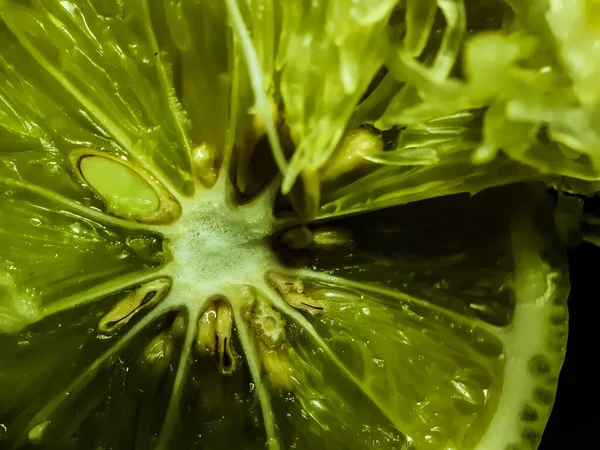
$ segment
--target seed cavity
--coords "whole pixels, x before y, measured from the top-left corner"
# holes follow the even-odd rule
[[[367,128],[359,128],[349,132],[343,137],[327,162],[319,169],[305,169],[300,172],[288,194],[291,205],[302,221],[307,222],[317,217],[321,206],[322,197],[327,198],[328,193],[350,183],[372,171],[377,167],[376,155],[383,150],[383,142],[380,135]]]
[[[231,308],[228,304],[221,302],[217,308],[217,313],[216,330],[219,360],[218,367],[219,372],[223,375],[229,375],[233,374],[237,366],[236,359],[236,354],[234,350],[232,342],[233,316]]]
[[[281,345],[286,339],[285,328],[286,324],[279,312],[275,310],[267,303],[261,299],[257,299],[251,307],[250,318],[251,325],[258,339],[267,347],[272,349]]]
[[[339,229],[318,229],[313,232],[313,237],[312,246],[314,249],[334,252],[339,252],[350,253],[356,249],[356,245],[351,232],[347,230]]]
[[[28,435],[29,442],[35,445],[40,445],[42,442],[44,433],[46,429],[51,422],[47,420],[40,423],[30,429]]]
[[[170,280],[165,278],[159,278],[144,284],[129,293],[108,313],[100,320],[98,327],[99,331],[106,334],[114,334],[125,325],[134,317],[141,312],[151,309],[157,305],[166,295],[170,287]]]
[[[290,348],[286,338],[286,323],[279,312],[274,309],[267,301],[258,296],[255,300],[247,309],[244,318],[250,325],[254,335],[254,340],[263,371],[274,386],[281,388],[287,391],[292,391],[294,385],[292,376],[294,371],[288,357]]]
[[[282,242],[288,247],[294,249],[304,249],[308,248],[311,244],[313,240],[313,235],[310,229],[306,226],[302,226],[285,232],[282,236]]]
[[[302,281],[299,277],[285,276],[270,271],[267,275],[267,279],[274,288],[286,302],[296,309],[304,311],[312,315],[316,315],[324,313],[329,309],[330,304],[327,300],[315,299],[304,293],[304,286]]]
[[[192,157],[192,167],[194,175],[204,187],[209,188],[213,186],[217,182],[219,165],[217,159],[217,152],[207,144],[205,142],[193,150]]]
[[[306,312],[314,316],[315,315],[321,314],[327,311],[330,305],[326,302],[321,300],[316,300],[312,298],[304,293],[291,292],[284,298],[291,306],[295,308]]]
[[[105,153],[83,150],[72,152],[70,158],[76,168],[76,172],[81,181],[88,185],[106,204],[108,212],[120,217],[146,223],[169,223],[177,219],[181,213],[180,205],[173,198],[164,187],[157,182],[151,175],[124,159]]]
[[[234,170],[235,172],[235,183],[237,188],[244,198],[250,198],[259,193],[277,172],[277,165],[274,158],[263,115],[254,113],[251,117],[251,128],[247,131],[243,145],[238,148],[236,158]],[[271,98],[270,103],[271,114],[273,123],[277,125],[279,118],[279,113],[278,106]]]
[[[364,128],[360,128],[349,132],[341,140],[331,157],[321,169],[320,174],[321,183],[325,184],[334,183],[339,181],[346,182],[349,176],[363,175],[367,171],[376,167],[368,158],[372,157],[383,150],[383,142],[380,136],[369,129]]]
[[[337,287],[318,287],[313,290],[311,289],[309,294],[311,298],[316,300],[320,300],[327,303],[334,303],[332,302],[342,303],[359,302],[363,299],[360,295],[355,292],[350,291]]]
[[[198,321],[197,327],[196,346],[197,351],[202,355],[210,356],[215,354],[217,346],[216,324],[217,322],[217,311],[215,306],[211,305],[202,313]]]
[[[172,340],[169,332],[163,332],[152,339],[144,351],[143,362],[152,365],[157,365],[163,366],[162,361],[166,362],[170,361],[174,349],[173,340]]]
[[[201,356],[212,356],[216,353],[218,357],[218,370],[221,375],[230,375],[235,372],[237,365],[237,356],[232,341],[232,337],[234,321],[231,306],[223,300],[216,300],[209,305],[201,315],[198,321],[196,337],[196,349]]]
[[[290,291],[299,292],[303,292],[304,288],[302,280],[298,277],[289,276],[281,275],[275,272],[269,272],[267,275],[267,279],[270,284],[276,289],[279,294],[283,296],[287,295]]]
[[[143,353],[142,362],[151,366],[154,370],[156,374],[161,374],[165,372],[172,360],[177,341],[184,335],[185,327],[185,319],[183,314],[179,314],[176,318],[171,326],[166,330],[154,337],[146,347]]]
[[[342,253],[352,253],[357,247],[352,234],[350,231],[338,228],[320,228],[315,230],[311,230],[304,225],[285,232],[282,236],[282,242],[288,247],[294,249],[310,249],[314,251],[318,251]]]
[[[305,221],[310,221],[316,217],[320,208],[321,202],[321,189],[320,191],[321,181],[318,171],[305,169],[300,173],[290,191],[289,196],[292,206],[301,219]]]
[[[265,122],[262,114],[252,114],[252,128],[253,132],[254,144],[261,138],[267,135],[267,131]],[[271,112],[273,123],[277,123],[279,118],[279,111],[277,103],[271,98],[269,98],[269,105]]]
[[[269,348],[269,346],[261,342],[258,346],[258,351],[264,373],[273,385],[286,391],[291,392],[294,388],[294,369],[288,356],[288,345],[277,348]]]

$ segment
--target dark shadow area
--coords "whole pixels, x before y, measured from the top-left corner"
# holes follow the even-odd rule
[[[599,377],[597,367],[599,337],[600,299],[600,273],[598,269],[600,265],[600,249],[584,243],[581,248],[574,250],[569,254],[572,288],[569,302],[570,324],[567,355],[560,377],[555,405],[539,450],[596,450],[600,449],[600,434],[598,430],[600,423],[600,391],[598,387]]]

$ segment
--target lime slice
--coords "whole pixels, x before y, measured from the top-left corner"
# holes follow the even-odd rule
[[[541,182],[542,172],[502,153],[475,165],[472,158],[484,138],[482,109],[452,111],[442,108],[436,117],[393,123],[399,104],[412,107],[420,95],[416,86],[388,78],[398,66],[387,60],[390,46],[401,45],[412,59],[436,47],[435,75],[449,74],[461,49],[467,13],[499,13],[497,7],[466,9],[462,1],[333,1],[309,7],[302,2],[206,0],[48,2],[0,0],[0,448],[159,450],[177,448],[303,449],[520,450],[537,448],[551,409],[566,345],[568,276],[563,246],[554,229],[554,205]]]

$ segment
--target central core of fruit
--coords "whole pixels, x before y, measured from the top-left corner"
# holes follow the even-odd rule
[[[273,219],[269,209],[258,204],[246,207],[232,207],[226,204],[225,196],[214,196],[214,189],[204,198],[197,198],[183,205],[183,215],[168,237],[173,258],[171,275],[178,294],[174,300],[179,304],[182,300],[187,304],[201,302],[211,296],[226,295],[230,286],[254,284],[262,280],[268,267],[273,267],[274,255],[270,249],[268,240],[273,228]],[[236,298],[229,298],[229,302],[236,303]]]

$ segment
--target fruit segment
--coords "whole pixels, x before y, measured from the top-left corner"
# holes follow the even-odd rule
[[[111,334],[117,331],[134,317],[145,310],[151,309],[164,298],[170,287],[170,283],[168,279],[157,279],[150,282],[146,283],[132,291],[122,300],[107,314],[101,319],[98,326],[98,330],[104,333]]]

